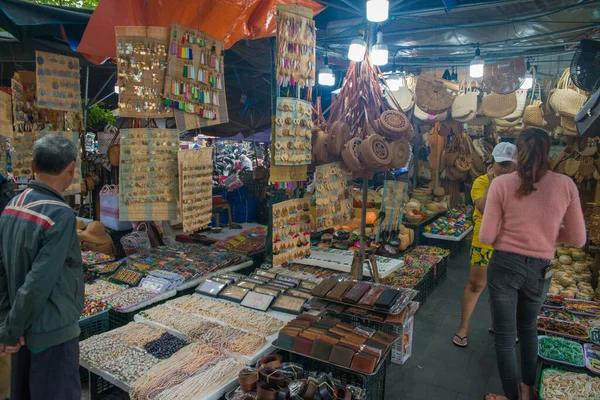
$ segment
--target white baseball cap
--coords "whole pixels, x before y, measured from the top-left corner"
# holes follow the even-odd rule
[[[494,147],[492,154],[494,161],[499,163],[508,161],[512,162],[516,164],[516,145],[506,142],[501,142]]]

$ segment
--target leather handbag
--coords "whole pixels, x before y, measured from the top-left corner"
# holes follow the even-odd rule
[[[517,101],[516,94],[514,92],[505,95],[501,94],[493,93],[483,97],[482,102],[482,110],[483,114],[493,118],[501,118],[510,114],[516,110],[517,106]]]
[[[574,87],[569,75],[569,69],[567,67],[557,85],[557,88],[552,95],[549,100],[550,105],[558,116],[574,118],[579,112],[586,101],[586,96],[581,93],[579,89],[575,90],[570,89],[570,87]]]
[[[531,104],[526,107],[523,116],[522,121],[524,125],[543,128],[547,125],[547,123],[544,118],[543,104],[541,98],[541,85],[537,82],[536,86],[538,90],[538,96],[534,101],[533,97],[535,90],[535,86],[532,92],[532,99]]]
[[[600,87],[587,101],[579,112],[575,117],[576,124],[578,133],[583,136],[593,137],[598,135],[600,132]]]

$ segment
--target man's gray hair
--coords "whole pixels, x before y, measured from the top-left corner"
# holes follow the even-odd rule
[[[72,162],[77,160],[78,152],[77,146],[70,140],[64,137],[52,134],[49,134],[36,141],[33,147],[33,158],[36,172],[57,175],[64,171]]]

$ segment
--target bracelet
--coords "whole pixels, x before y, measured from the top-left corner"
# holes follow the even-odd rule
[[[268,355],[259,360],[258,364],[259,368],[270,367],[270,368],[279,369],[282,365],[282,356],[278,354],[271,354],[273,355]]]
[[[305,375],[304,367],[299,364],[289,362],[281,363],[281,367],[277,369],[284,374],[288,380],[294,381],[300,379],[302,379]]]
[[[238,376],[238,382],[240,387],[242,391],[247,392],[253,391],[256,387],[258,380],[258,374],[255,370],[251,369],[245,369],[240,372]]]
[[[262,400],[277,400],[278,394],[278,390],[271,388],[268,383],[264,382],[259,382],[257,388],[257,394],[259,399]]]
[[[260,380],[272,385],[280,387],[285,387],[286,378],[284,374],[270,367],[265,367],[260,370],[259,373]]]
[[[310,378],[307,383],[306,388],[303,394],[302,395],[303,400],[313,400],[317,391],[318,383],[312,378]]]

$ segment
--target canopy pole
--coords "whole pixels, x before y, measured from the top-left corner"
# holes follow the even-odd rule
[[[86,72],[85,93],[85,103],[83,119],[84,126],[83,127],[84,131],[87,131],[87,125],[88,109],[89,101],[88,97],[89,85],[89,66],[90,65],[86,66]]]
[[[278,91],[279,90],[276,79],[276,38],[271,38],[270,43],[271,69],[271,103],[272,121],[276,113],[276,106]],[[271,196],[269,196],[268,207],[268,219],[266,240],[265,247],[266,252],[265,257],[265,262],[272,263],[273,259],[272,232],[273,227],[272,210],[275,194],[273,191],[274,186],[269,183],[271,189]]]

